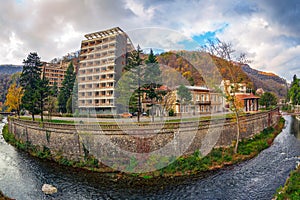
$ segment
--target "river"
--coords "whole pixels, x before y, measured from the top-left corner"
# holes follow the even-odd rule
[[[19,151],[5,142],[1,133],[0,140],[0,189],[8,196],[19,200],[58,199],[62,200],[67,199],[156,199],[252,199],[266,199],[270,200],[278,187],[284,184],[289,172],[295,168],[296,162],[300,160],[300,138],[299,123],[293,118],[285,115],[286,125],[282,132],[276,138],[273,145],[269,148],[263,151],[256,157],[250,160],[234,166],[226,168],[204,178],[196,177],[190,178],[178,184],[171,183],[167,186],[161,187],[161,185],[151,188],[146,188],[142,186],[133,187],[129,184],[121,184],[107,179],[100,174],[59,166],[57,164],[31,157],[27,154]],[[51,195],[46,195],[42,193],[41,188],[44,183],[52,184],[58,188],[58,193]],[[4,124],[0,123],[0,131]]]

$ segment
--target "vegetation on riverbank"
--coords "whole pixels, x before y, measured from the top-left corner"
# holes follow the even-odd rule
[[[152,176],[157,176],[157,175],[170,177],[171,176],[189,175],[196,174],[202,172],[219,169],[225,166],[232,165],[245,160],[255,157],[261,151],[269,147],[272,143],[274,139],[281,131],[284,126],[285,119],[281,118],[278,124],[275,128],[271,127],[265,129],[260,133],[249,139],[243,139],[239,144],[238,150],[237,154],[234,154],[234,144],[229,147],[225,147],[215,148],[207,155],[201,158],[201,154],[197,151],[193,155],[183,156],[179,158],[171,164],[166,167],[154,172],[150,172],[153,174],[140,174],[139,176],[145,177]]]
[[[275,199],[278,200],[299,200],[300,198],[300,165],[299,165],[296,170],[292,171],[284,186],[285,187],[280,187],[277,191],[275,195]]]
[[[264,130],[260,133],[249,139],[243,139],[239,145],[238,152],[234,155],[234,145],[227,147],[214,148],[208,155],[204,156],[198,151],[191,155],[181,156],[169,165],[161,169],[151,172],[137,174],[131,173],[118,172],[100,164],[97,159],[86,150],[85,151],[84,161],[71,161],[67,159],[60,154],[52,155],[48,147],[38,147],[33,145],[29,142],[23,143],[15,139],[14,135],[8,131],[8,126],[6,125],[3,130],[3,136],[6,141],[20,149],[27,151],[32,155],[44,159],[53,160],[62,165],[77,167],[99,172],[114,172],[108,175],[119,180],[124,179],[126,180],[131,179],[144,180],[150,183],[153,178],[158,177],[167,177],[171,178],[189,175],[193,175],[205,172],[216,170],[226,166],[235,164],[242,161],[255,157],[261,151],[269,147],[272,143],[277,134],[279,134],[284,126],[284,120],[282,117],[275,128],[271,127]],[[159,166],[167,160],[151,158],[153,159],[149,159],[149,165],[160,167]],[[132,165],[133,168],[138,166]],[[134,171],[133,169],[128,171]]]
[[[18,149],[19,149],[27,152],[33,156],[43,159],[52,160],[62,165],[76,167],[89,169],[94,171],[93,169],[99,167],[99,163],[97,159],[93,156],[89,154],[89,153],[86,149],[84,153],[85,154],[84,159],[83,161],[71,161],[64,157],[60,152],[54,155],[53,155],[48,147],[44,146],[42,147],[33,145],[29,142],[24,143],[16,139],[14,135],[8,131],[8,125],[4,125],[2,132],[4,140]]]

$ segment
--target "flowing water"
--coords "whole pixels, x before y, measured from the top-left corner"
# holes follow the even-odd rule
[[[257,157],[238,165],[226,168],[204,178],[196,177],[191,177],[177,184],[173,181],[167,184],[162,187],[160,183],[150,188],[141,185],[133,187],[130,183],[126,184],[111,180],[98,173],[94,173],[61,166],[50,162],[34,158],[23,152],[18,151],[13,147],[5,142],[1,134],[0,139],[0,188],[4,193],[10,197],[21,200],[56,199],[133,199],[221,199],[271,199],[277,188],[284,184],[289,172],[295,168],[296,164],[300,159],[300,139],[299,122],[290,116],[286,116],[286,127],[276,138],[273,145],[269,148],[261,152]],[[42,193],[41,188],[44,183],[52,184],[58,188],[58,193],[51,195],[46,195]],[[0,129],[1,131],[4,124],[2,122]],[[156,182],[166,181],[168,180],[159,180]]]

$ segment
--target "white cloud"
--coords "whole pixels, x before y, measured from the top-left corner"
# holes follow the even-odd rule
[[[17,60],[15,60],[15,54],[21,49],[23,49],[23,45],[24,43],[18,38],[14,32],[12,32],[9,37],[9,42],[7,43],[2,43],[2,45],[0,47],[1,51],[3,51],[3,55],[7,55],[2,59],[4,60],[3,63],[5,63],[9,64],[12,60],[16,63],[21,63]]]
[[[150,1],[136,0],[121,0],[117,1],[103,0],[91,0],[87,1],[77,0],[9,1],[1,0],[0,15],[0,39],[2,43],[0,47],[0,63],[21,63],[24,58],[31,51],[37,51],[43,60],[50,60],[55,57],[64,55],[69,52],[80,49],[80,41],[84,38],[84,34],[117,26],[128,32],[135,44],[139,43],[143,47],[151,47],[163,49],[174,49],[183,48],[183,44],[177,42],[184,40],[189,40],[193,36],[215,31],[228,24],[224,31],[218,32],[217,36],[222,40],[232,42],[237,52],[246,52],[254,62],[251,66],[256,68],[274,72],[289,79],[286,71],[296,72],[296,63],[300,63],[300,58],[298,58],[300,38],[298,34],[298,25],[294,23],[299,13],[296,8],[294,0],[282,4],[280,0],[275,0],[278,4],[273,4],[269,1],[257,1],[250,2],[239,0],[226,0],[217,2],[212,0],[154,0]]]
[[[61,49],[67,46],[67,44],[74,40],[74,39],[78,41],[78,37],[79,39],[82,35],[83,34],[79,32],[74,30],[74,27],[69,23],[68,23],[62,27],[63,32],[62,33],[61,35],[54,39],[54,41],[57,45],[57,48]],[[77,44],[76,46],[78,46]]]
[[[126,0],[125,3],[125,8],[131,10],[135,15],[143,20],[151,20],[151,19],[153,16],[155,9],[154,7],[150,6],[149,8],[145,8],[141,3],[137,2],[134,0]]]

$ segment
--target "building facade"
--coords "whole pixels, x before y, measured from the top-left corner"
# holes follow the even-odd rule
[[[69,54],[60,59],[54,58],[50,63],[48,62],[43,62],[43,64],[41,67],[41,77],[44,75],[49,81],[49,86],[53,86],[55,82],[57,83],[57,87],[60,88],[62,87],[62,83],[65,77],[65,75],[70,64],[72,63],[74,68],[74,72],[78,73],[77,72],[79,64],[79,62],[78,53],[76,52]]]
[[[114,109],[115,109],[115,87],[116,81],[120,78],[123,68],[126,64],[126,53],[135,50],[127,34],[117,27],[108,30],[87,34],[85,36],[87,40],[83,40],[81,44],[80,61],[78,73],[78,105],[81,110],[86,110],[95,109],[97,113],[107,113]]]
[[[79,64],[79,58],[75,56],[74,57],[67,59],[63,59],[59,61],[55,62],[47,63],[49,62],[43,62],[43,64],[41,67],[41,76],[45,75],[44,76],[49,80],[49,86],[53,86],[55,82],[57,83],[57,87],[60,88],[62,87],[62,83],[67,70],[68,66],[72,63],[74,67],[74,71],[76,72]]]
[[[251,90],[248,87],[247,89],[247,84],[245,83],[231,83],[231,81],[229,80],[222,80],[221,83],[220,88],[225,94],[225,90],[228,94],[234,94],[232,93],[239,94],[244,94]],[[235,91],[232,90],[234,89]]]
[[[237,100],[241,102],[241,107],[242,107],[244,112],[247,112],[258,111],[259,107],[259,102],[260,97],[256,96],[251,93],[246,93],[248,94],[237,94],[236,96]]]
[[[180,103],[180,99],[177,94],[177,90],[173,90],[176,94],[175,114],[179,115],[196,115],[208,113],[221,112],[224,110],[223,107],[223,98],[221,94],[216,92],[214,92],[208,88],[204,87],[196,86],[186,86],[190,92],[192,96],[192,101],[188,104],[184,104]]]

